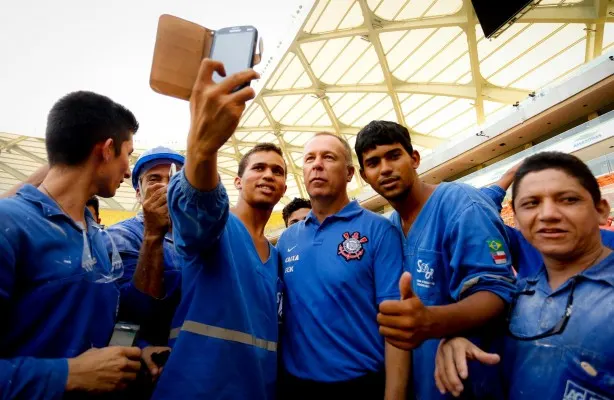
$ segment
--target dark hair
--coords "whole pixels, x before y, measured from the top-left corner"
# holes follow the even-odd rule
[[[376,120],[371,122],[360,130],[357,135],[355,149],[361,170],[364,169],[363,160],[363,153],[367,151],[375,149],[378,145],[388,145],[400,143],[410,156],[413,152],[413,147],[408,129],[397,123],[388,121]]]
[[[139,125],[134,115],[123,106],[114,102],[109,98],[92,92],[78,91],[66,95],[54,104],[48,115],[46,133],[46,145],[48,161],[51,166],[58,164],[74,166],[83,163],[88,157],[97,143],[105,141],[110,138],[114,140],[115,154],[120,154],[122,144],[137,132]]]
[[[91,206],[93,207],[96,213],[95,217],[99,217],[99,201],[97,197],[96,196],[92,196],[86,203],[86,207]]]
[[[283,158],[283,153],[281,149],[273,143],[259,143],[243,155],[239,163],[238,172],[238,176],[242,177],[245,170],[252,154],[260,152],[275,152]],[[284,160],[284,170],[287,175],[287,171],[285,159]]]
[[[315,134],[312,138],[312,139],[319,136],[330,136],[335,138],[339,140],[343,146],[344,148],[345,153],[346,163],[349,167],[353,165],[352,155],[352,151],[350,146],[348,142],[342,137],[332,133],[323,131],[324,132],[319,132]]]
[[[596,206],[601,199],[601,193],[599,185],[593,174],[585,163],[575,156],[559,152],[543,152],[531,156],[525,159],[516,172],[512,189],[512,208],[514,208],[514,202],[518,194],[518,189],[522,180],[527,174],[544,170],[551,169],[559,170],[576,179],[590,194]]]
[[[282,212],[282,216],[284,220],[286,227],[288,226],[288,220],[291,214],[300,209],[306,208],[310,209],[312,208],[310,200],[301,198],[295,198],[283,208]]]

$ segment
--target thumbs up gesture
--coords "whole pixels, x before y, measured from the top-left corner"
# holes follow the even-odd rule
[[[400,300],[390,300],[382,302],[379,307],[379,313],[377,316],[380,334],[384,336],[387,342],[396,347],[405,350],[410,350],[420,346],[423,341],[433,338],[438,336],[436,331],[437,327],[436,314],[431,307],[426,307],[418,297],[413,293],[411,283],[412,278],[410,272],[404,272],[399,281],[399,287],[401,296]]]

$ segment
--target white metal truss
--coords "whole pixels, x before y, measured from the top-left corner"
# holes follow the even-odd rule
[[[614,48],[614,2],[606,0],[542,0],[541,5],[527,13],[497,39],[489,40],[484,38],[470,0],[318,0],[309,11],[301,28],[278,65],[265,78],[265,85],[245,113],[235,134],[219,153],[220,173],[232,203],[236,202],[238,194],[232,183],[242,156],[258,143],[271,142],[279,144],[288,165],[288,190],[278,209],[296,196],[307,197],[302,176],[302,152],[304,143],[316,132],[328,131],[348,140],[352,146],[359,129],[373,119],[393,120],[407,127],[418,150],[427,156],[440,145],[472,134],[536,90],[567,75],[583,64]],[[12,134],[0,134],[0,192],[23,179],[46,161],[43,140]],[[105,208],[132,211],[138,210],[133,189],[124,183],[115,198],[102,200]],[[364,184],[357,175],[350,188],[353,194],[359,194]],[[140,151],[136,150],[131,162],[135,162]]]

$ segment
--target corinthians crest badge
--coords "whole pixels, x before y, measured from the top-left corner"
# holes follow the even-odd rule
[[[351,236],[349,232],[345,232],[343,235],[344,241],[338,245],[338,255],[340,255],[346,259],[346,261],[355,260],[360,260],[364,254],[365,250],[362,244],[368,242],[368,238],[365,236],[361,236],[359,232],[354,232]]]

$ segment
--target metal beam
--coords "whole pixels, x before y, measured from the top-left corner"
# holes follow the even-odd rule
[[[324,92],[317,89],[325,86],[315,75],[300,47],[296,44],[294,44],[292,50],[299,60],[305,72],[310,79],[313,85],[314,92],[320,100],[329,118],[334,129],[334,133],[338,135],[340,134],[340,124],[336,116],[328,99],[324,94]]]
[[[295,162],[286,148],[286,143],[281,134],[277,134],[277,138],[280,144],[282,151],[286,157],[286,162],[288,163],[291,172],[296,182],[301,197],[305,199],[305,189],[303,188],[303,184],[301,184],[301,176],[299,176]]]
[[[464,0],[463,5],[464,11],[468,21],[465,31],[466,35],[469,55],[472,78],[472,82],[475,88],[475,109],[477,122],[479,126],[485,122],[485,115],[482,88],[484,80],[480,72],[480,65],[477,45],[477,41],[475,27],[477,20],[475,16],[473,6],[469,0]]]
[[[25,140],[29,138],[26,136],[20,136],[8,141],[2,141],[2,144],[0,144],[0,151],[5,150],[10,150],[12,147]]]
[[[393,90],[397,93],[401,93],[420,94],[438,96],[446,96],[458,98],[477,99],[477,94],[476,86],[472,84],[459,85],[453,84],[427,83],[408,83],[400,81],[393,77]],[[262,97],[291,95],[296,94],[310,94],[317,95],[323,92],[328,93],[388,93],[388,88],[386,84],[358,84],[354,85],[325,85],[318,89],[314,88],[293,89],[285,90],[262,90]],[[508,104],[513,104],[520,100],[525,98],[530,92],[518,89],[500,87],[490,84],[482,83],[482,89],[484,96],[488,91],[492,101],[502,102]],[[242,129],[249,131],[247,127]]]
[[[240,161],[241,155],[241,154],[238,148],[238,141],[234,134],[233,134],[231,138],[232,143],[235,153],[234,157],[233,158],[238,162]]]
[[[515,104],[515,103],[525,99],[532,93],[526,90],[510,88],[504,88],[489,84],[490,83],[484,83],[482,86],[482,95],[483,99],[508,104]]]
[[[217,154],[220,156],[222,156],[234,159],[235,160],[238,162],[240,161],[240,158],[237,158],[235,155],[235,154],[222,151],[218,151]]]
[[[236,177],[237,176],[237,172],[236,171],[232,171],[229,169],[224,167],[218,166],[217,168],[219,172],[223,173],[230,176],[232,178]]]
[[[382,47],[379,36],[374,29],[374,15],[367,4],[366,0],[359,0],[359,2],[362,12],[365,25],[367,29],[367,35],[377,55],[380,67],[382,71],[387,89],[387,93],[392,101],[397,121],[401,125],[406,126],[405,118],[397,95],[394,89],[393,83],[394,83],[392,75],[390,71],[386,56]]]
[[[608,13],[608,0],[594,0],[594,11],[597,17],[594,23],[587,24],[586,30],[587,34],[586,47],[586,52],[585,61],[587,62],[601,55],[603,47],[605,24]]]
[[[7,164],[3,162],[0,161],[0,169],[4,170],[4,171],[20,181],[24,181],[29,177]]]
[[[41,164],[42,165],[47,164],[47,160],[44,159],[33,154],[22,148],[18,145],[14,144],[15,145],[11,145],[10,152],[14,152],[18,154],[31,159]],[[0,146],[5,146],[11,143],[0,139]]]
[[[408,21],[388,21],[375,17],[376,24],[372,26],[376,33],[415,29],[436,28],[462,25],[467,23],[465,16],[459,13],[452,15]],[[318,34],[301,33],[297,39],[297,44],[326,40],[369,34],[369,25],[365,22],[362,26],[350,29]],[[370,15],[372,13],[368,7]]]
[[[520,18],[519,18],[517,22],[522,23],[592,23],[597,17],[594,7],[581,5],[574,5],[572,6],[536,7]]]

